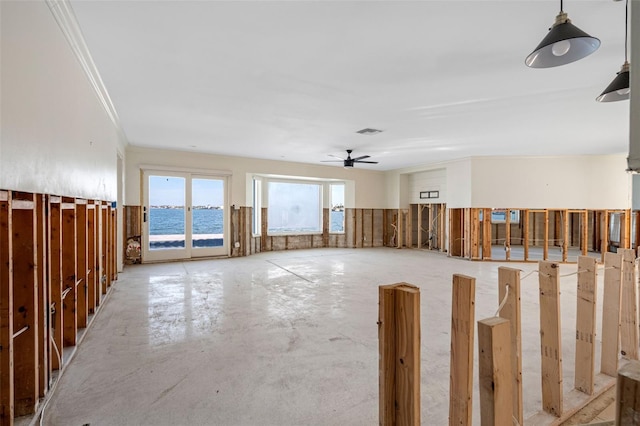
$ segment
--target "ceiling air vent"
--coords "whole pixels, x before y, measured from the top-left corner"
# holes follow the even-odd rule
[[[364,135],[372,135],[377,134],[382,132],[382,130],[375,129],[371,128],[366,128],[355,132]]]

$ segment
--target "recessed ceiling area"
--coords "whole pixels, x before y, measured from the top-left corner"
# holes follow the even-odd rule
[[[472,156],[493,155],[577,155],[625,153],[628,147],[629,101],[602,104],[594,101],[615,75],[624,59],[624,3],[607,0],[565,2],[564,9],[576,26],[601,40],[601,46],[593,55],[569,65],[547,69],[529,69],[523,61],[545,35],[559,10],[559,2],[553,1],[444,1],[263,1],[255,2],[127,1],[71,1],[91,53],[117,111],[130,145],[319,164],[330,155],[342,156],[346,148],[380,162],[360,166],[371,170],[388,170]],[[382,133],[367,135],[355,133],[365,128],[380,129]]]

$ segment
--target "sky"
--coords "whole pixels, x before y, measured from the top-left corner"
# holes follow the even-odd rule
[[[185,202],[185,191],[186,179],[181,177],[161,176],[149,176],[149,205],[167,205],[184,206]],[[208,205],[215,206],[222,206],[224,198],[224,181],[221,179],[214,179],[192,178],[192,206]]]

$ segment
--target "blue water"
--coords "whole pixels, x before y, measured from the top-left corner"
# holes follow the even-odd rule
[[[150,235],[185,235],[185,230],[184,218],[185,214],[184,209],[166,209],[150,208]],[[215,210],[193,209],[193,234],[223,234],[223,210]],[[330,217],[331,223],[330,232],[344,232],[343,228],[344,212],[336,211],[330,211]]]
[[[150,235],[185,235],[184,213],[184,209],[158,209],[150,208]],[[192,232],[194,235],[201,234],[223,234],[223,210],[193,209],[193,228]]]

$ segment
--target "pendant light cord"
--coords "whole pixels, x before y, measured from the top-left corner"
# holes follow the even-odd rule
[[[628,4],[628,0],[626,0],[625,19],[625,63],[628,62],[628,14],[629,8]]]
[[[560,5],[561,7],[560,12],[563,12],[563,0],[560,0]]]

